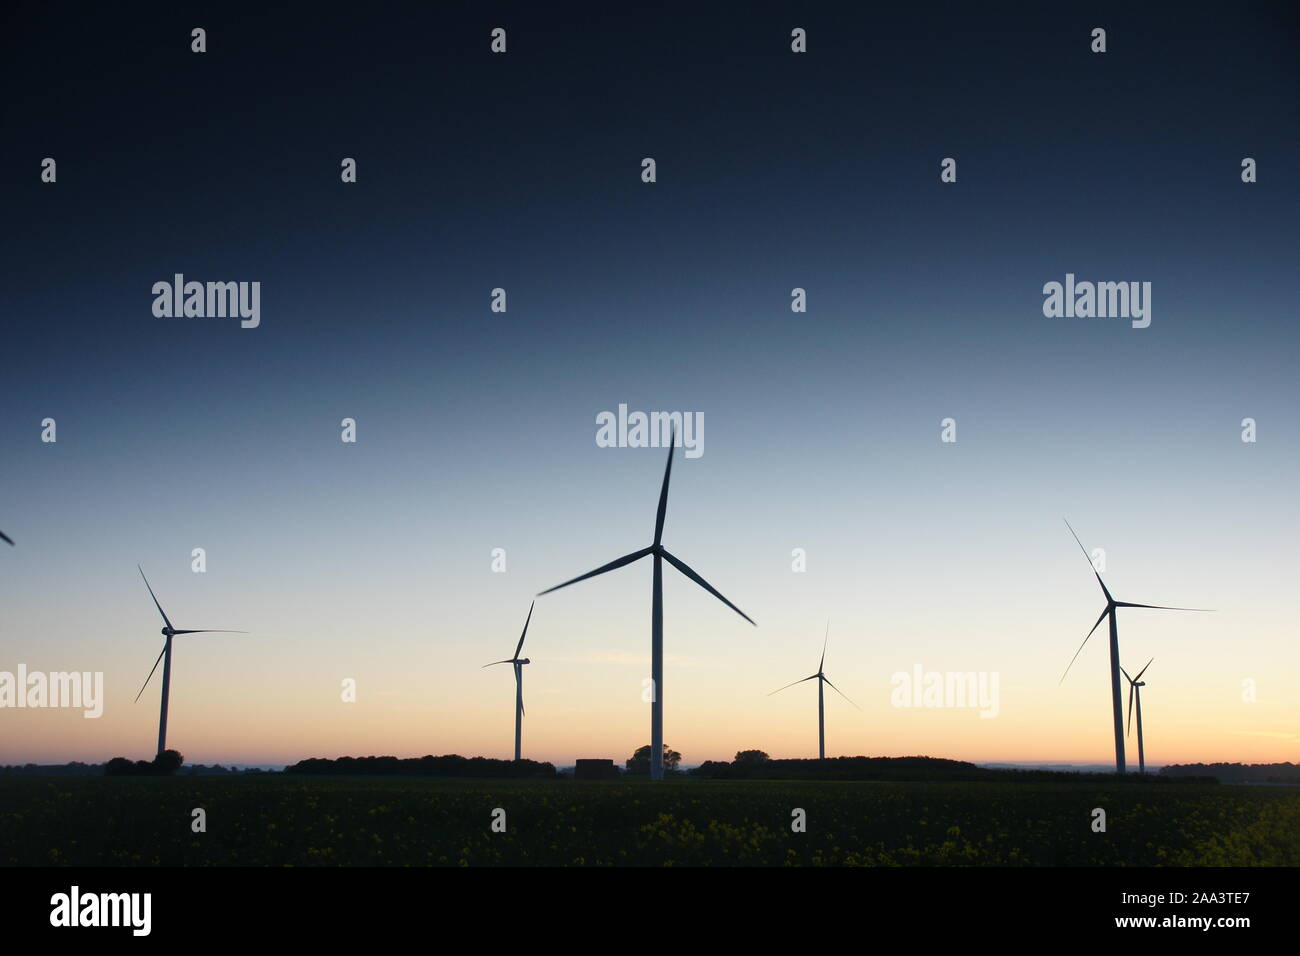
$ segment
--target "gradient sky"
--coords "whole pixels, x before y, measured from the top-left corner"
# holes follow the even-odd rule
[[[665,740],[691,764],[757,746],[779,757],[816,755],[814,685],[765,694],[814,670],[829,619],[828,676],[863,709],[827,697],[828,753],[943,756],[982,761],[1111,761],[1107,644],[1099,632],[1057,685],[1103,598],[1061,518],[1107,555],[1106,580],[1119,600],[1216,608],[1214,615],[1133,610],[1120,616],[1124,665],[1154,659],[1143,701],[1149,762],[1299,759],[1296,250],[1300,140],[1296,19],[1280,5],[932,8],[913,15],[783,4],[710,14],[683,4],[594,13],[511,6],[255,13],[22,9],[3,31],[4,106],[4,369],[0,390],[0,525],[18,544],[0,552],[0,669],[104,671],[106,712],[0,710],[0,763],[150,756],[156,732],[159,680],[131,703],[161,646],[160,622],[134,566],[141,562],[175,625],[252,631],[176,639],[168,742],[193,762],[277,763],[336,754],[511,754],[513,686],[508,668],[479,669],[511,652],[534,593],[651,542],[663,451],[596,447],[596,414],[618,408],[703,412],[704,456],[676,461],[664,543],[758,622],[755,629],[676,573],[666,571]],[[539,600],[527,646],[525,757],[625,757],[648,740],[650,565],[645,562]],[[153,316],[151,286],[179,271],[194,280],[260,280],[262,323]],[[1152,323],[1043,317],[1041,287],[1065,277],[1152,282]],[[1001,713],[891,707],[891,674],[924,670],[998,672]],[[510,31],[506,56],[487,52],[493,26]],[[1108,28],[1109,53],[1089,53],[1091,27]],[[793,26],[809,30],[809,54],[788,52]],[[208,54],[189,53],[191,27],[208,29]],[[358,184],[339,183],[341,157],[358,159]],[[958,183],[939,183],[939,160],[957,158]],[[43,157],[58,159],[58,184],[38,182]],[[1239,181],[1243,156],[1258,159],[1259,183]],[[957,419],[958,443],[940,444],[939,421]],[[341,418],[357,419],[359,442],[339,442]],[[808,289],[809,312],[790,312],[792,287]],[[509,312],[488,311],[495,286],[508,289]],[[658,183],[640,182],[642,157],[657,158]],[[207,549],[208,573],[190,573],[193,547]],[[44,417],[58,420],[58,443],[39,441]],[[1258,443],[1240,441],[1242,418],[1258,420]],[[339,702],[344,678],[358,681],[358,703]],[[794,547],[807,549],[808,572],[790,572]],[[490,572],[495,547],[507,549],[508,573]]]

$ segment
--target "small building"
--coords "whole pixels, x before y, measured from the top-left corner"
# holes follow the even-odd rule
[[[620,775],[619,770],[612,759],[576,759],[574,774],[574,780],[596,780],[619,779]]]

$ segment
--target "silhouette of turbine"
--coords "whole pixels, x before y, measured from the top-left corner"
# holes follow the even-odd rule
[[[771,696],[796,684],[815,679],[818,679],[818,721],[819,759],[825,759],[824,724],[824,689],[823,684],[830,686],[853,706],[860,710],[856,704],[839,690],[824,674],[824,663],[829,626],[828,621],[821,660],[818,672],[814,674],[786,685],[767,695]]]
[[[1063,682],[1073,664],[1092,635],[1104,619],[1109,618],[1112,704],[1117,773],[1126,773],[1124,737],[1123,714],[1121,696],[1118,633],[1116,609],[1121,608],[1143,608],[1206,612],[1210,609],[1157,606],[1116,601],[1109,592],[1078,537],[1066,520],[1067,527],[1083,552],[1106,598],[1107,605],[1087,635],[1064,672],[1059,683]]]
[[[218,630],[212,629],[187,630],[175,629],[170,622],[153,592],[142,569],[137,565],[154,602],[164,620],[165,626],[161,631],[166,640],[163,648],[150,673],[136,698],[137,702],[154,674],[160,661],[164,662],[157,753],[162,754],[166,749],[166,735],[170,687],[172,638],[176,635],[203,633],[248,633],[243,631]]]
[[[1152,662],[1152,657],[1135,678],[1130,676],[1121,666],[1121,671],[1130,684],[1128,715],[1128,732],[1132,733],[1134,703],[1136,699],[1139,760],[1139,773],[1145,773],[1144,749],[1140,697],[1140,688],[1146,684],[1140,679]]]
[[[516,687],[515,739],[514,748],[514,760],[518,762],[521,758],[521,723],[524,712],[524,707],[522,693],[522,666],[530,663],[529,659],[519,657],[525,639],[535,601],[530,606],[529,612],[515,652],[512,658],[482,666],[485,667],[508,663],[513,665]]]
[[[652,545],[617,559],[592,571],[541,592],[539,596],[550,593],[573,584],[622,567],[648,556],[653,556],[652,625],[652,669],[653,697],[651,703],[651,779],[660,780],[663,776],[663,611],[662,562],[666,561],[687,577],[717,598],[751,624],[756,623],[683,562],[668,552],[661,544],[663,534],[675,436],[675,427],[671,433],[667,462],[659,500],[654,537]]]

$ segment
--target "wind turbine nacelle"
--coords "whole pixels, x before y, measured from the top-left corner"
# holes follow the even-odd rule
[[[516,662],[521,665],[529,664],[531,659],[521,659]]]
[[[160,632],[163,636],[168,637],[172,636],[173,632],[168,628],[163,628]]]

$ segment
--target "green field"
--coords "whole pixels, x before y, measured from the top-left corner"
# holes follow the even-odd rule
[[[514,865],[796,865],[1104,865],[1300,865],[1300,788],[1092,783],[819,782],[703,781],[576,783],[568,780],[513,782],[404,778],[329,778],[268,775],[155,778],[0,778],[0,863],[7,865],[408,865],[481,866]],[[191,811],[200,807],[207,812],[207,833],[191,832]],[[1107,833],[1092,832],[1092,811],[1099,806],[1107,813]],[[807,833],[791,832],[793,809],[807,811]],[[505,809],[507,833],[491,832],[492,811]]]

